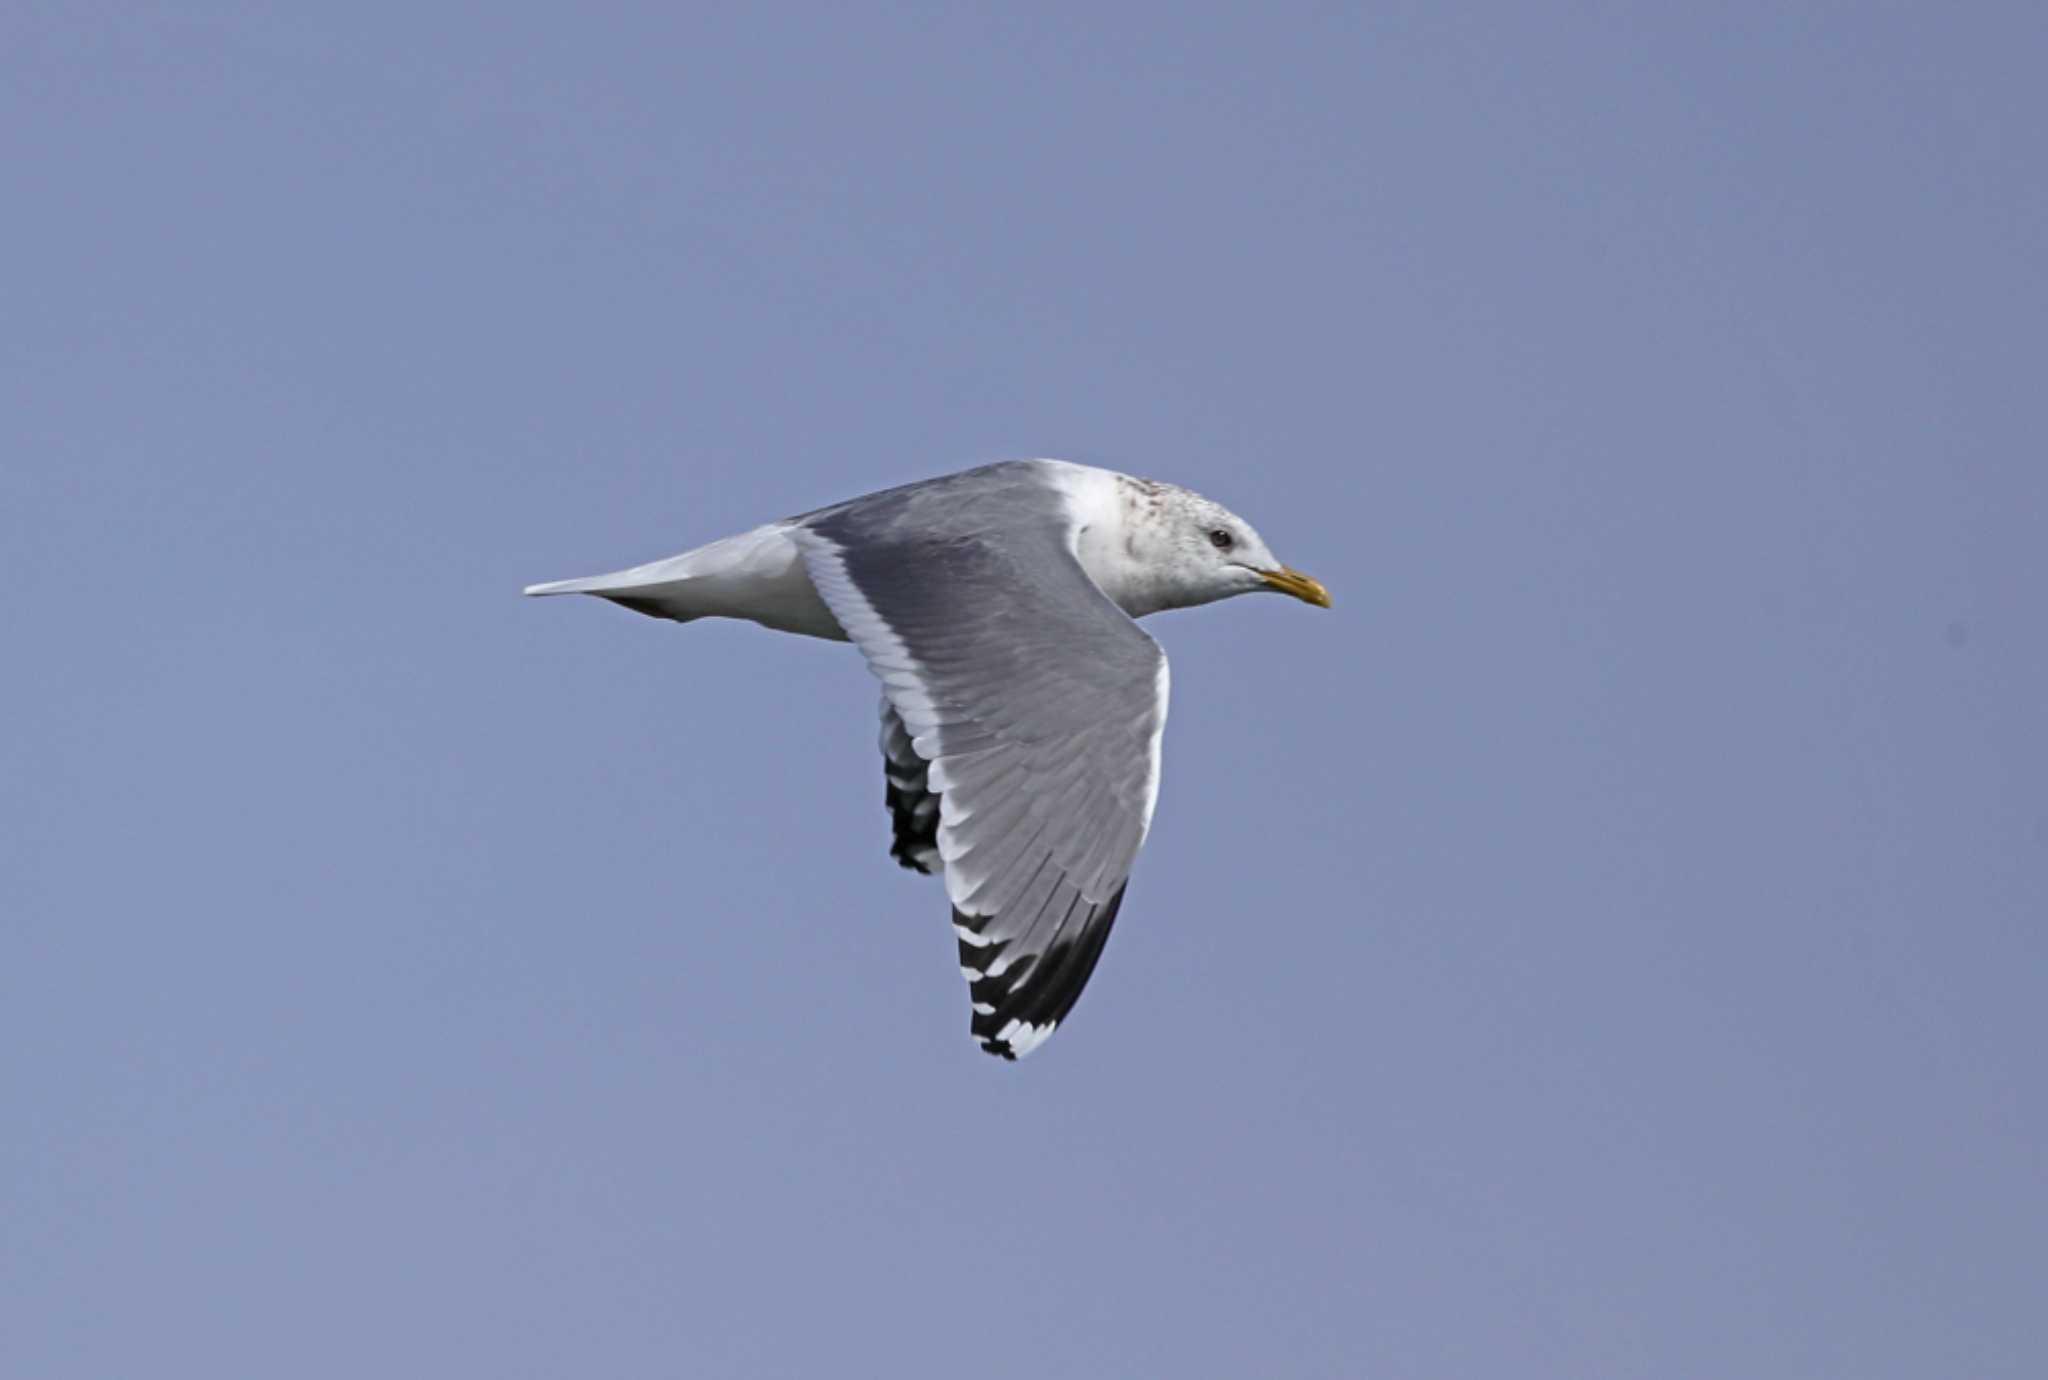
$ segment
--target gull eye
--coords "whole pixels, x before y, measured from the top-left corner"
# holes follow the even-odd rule
[[[1218,528],[1211,530],[1208,534],[1208,539],[1216,549],[1226,551],[1231,549],[1235,543],[1234,536],[1226,529]]]

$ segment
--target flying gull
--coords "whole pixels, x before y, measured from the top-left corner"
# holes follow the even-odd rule
[[[943,873],[971,1004],[971,1032],[986,1052],[1015,1060],[1044,1042],[1072,1007],[1099,959],[1156,804],[1169,680],[1166,656],[1133,619],[1250,592],[1277,591],[1328,608],[1322,584],[1278,562],[1248,522],[1189,490],[1064,461],[1030,460],[993,464],[856,498],[615,574],[530,586],[527,595],[591,593],[643,614],[685,622],[704,617],[742,618],[782,631],[854,643],[882,685],[880,742],[896,860],[919,873]]]

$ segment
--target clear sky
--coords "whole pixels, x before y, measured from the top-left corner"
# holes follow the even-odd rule
[[[2046,12],[2039,5],[1569,6],[114,5],[14,0],[0,20],[0,1107],[0,1371],[9,1376],[2038,1377],[2048,1365],[2048,1088],[2048,621]],[[522,601],[521,585],[631,564],[886,484],[1016,455],[1060,455],[1188,484],[1239,510],[1338,607],[1252,598],[1150,621],[1175,666],[1161,809],[1103,964],[1069,1024],[1021,1066],[975,1051],[939,888],[889,862],[871,679],[851,650],[727,623],[673,627],[586,600]]]

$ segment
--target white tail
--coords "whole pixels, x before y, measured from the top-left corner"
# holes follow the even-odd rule
[[[582,593],[600,596],[639,613],[681,621],[710,616],[742,618],[787,631],[843,641],[844,635],[813,588],[795,543],[787,536],[787,524],[777,522],[676,556],[609,574],[531,585],[523,591],[530,596]]]

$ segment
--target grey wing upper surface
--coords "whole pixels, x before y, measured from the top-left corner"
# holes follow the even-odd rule
[[[1071,1009],[1102,951],[1157,796],[1160,737],[1167,709],[1167,661],[1157,645],[1089,579],[1073,552],[1072,523],[1059,492],[1029,463],[991,467],[875,495],[807,516],[794,531],[815,586],[884,685],[883,745],[900,860],[914,866],[941,859],[972,1005],[971,1031],[988,1052],[1014,1059],[1042,1042]],[[937,795],[936,830],[917,809]]]

